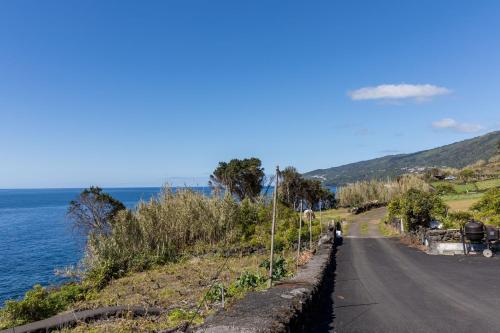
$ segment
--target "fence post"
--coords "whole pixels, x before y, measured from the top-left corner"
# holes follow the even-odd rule
[[[269,274],[269,287],[273,286],[272,285],[273,273],[274,247],[274,239],[276,220],[277,198],[278,189],[279,185],[279,166],[277,166],[276,169],[276,176],[275,187],[273,195],[273,203],[272,220],[271,241],[270,265]]]
[[[319,203],[319,217],[320,231],[320,235],[324,234],[323,233],[322,222],[322,200],[320,200]]]
[[[301,246],[301,235],[302,221],[303,209],[302,198],[300,201],[300,205],[299,222],[299,231],[298,238],[297,257],[297,267],[299,266],[299,262]]]
[[[311,252],[313,248],[312,241],[312,213],[313,215],[312,206],[311,209],[309,216],[309,237],[310,243],[309,245]]]

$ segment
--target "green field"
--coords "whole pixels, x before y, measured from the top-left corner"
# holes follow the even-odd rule
[[[491,179],[487,180],[472,182],[465,184],[460,184],[455,182],[439,181],[430,183],[434,187],[439,184],[451,184],[457,193],[455,194],[445,195],[444,197],[454,196],[468,193],[473,192],[485,191],[492,188],[496,187],[500,187],[500,179]],[[463,197],[458,197],[459,199],[463,199]],[[452,200],[459,200],[457,199],[449,199]]]
[[[481,198],[486,191],[492,188],[500,187],[500,179],[492,179],[488,180],[473,182],[466,184],[457,184],[457,183],[441,181],[437,182],[434,182],[430,185],[434,186],[440,184],[451,184],[456,192],[457,193],[441,195],[441,198],[445,201],[452,211],[466,211]]]
[[[462,200],[475,199],[479,199],[483,194],[484,193],[473,192],[475,193],[470,193],[452,194],[442,195],[441,197],[445,202],[449,201]]]
[[[477,185],[478,189],[482,191],[490,189],[496,187],[500,187],[500,179],[490,179],[492,180],[488,180],[477,182]]]

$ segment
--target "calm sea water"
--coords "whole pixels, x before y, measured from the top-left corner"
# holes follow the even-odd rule
[[[77,197],[82,189],[36,189],[32,190],[0,190],[0,308],[5,300],[20,297],[35,284],[39,283],[46,286],[60,283],[64,280],[53,273],[55,269],[77,264],[82,257],[84,240],[73,232],[65,217],[69,202]],[[132,208],[141,200],[147,200],[160,192],[160,188],[122,188],[118,189],[104,189],[114,197],[122,201],[127,207]],[[210,190],[202,187],[194,189],[208,194]]]

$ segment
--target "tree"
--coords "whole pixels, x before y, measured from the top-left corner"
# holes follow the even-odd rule
[[[302,185],[303,179],[301,174],[293,167],[289,166],[284,169],[280,174],[280,194],[282,202],[288,206],[295,208],[298,200],[302,198]]]
[[[111,228],[111,224],[113,219],[119,211],[125,209],[123,203],[115,199],[110,195],[102,191],[102,188],[91,186],[90,188],[84,189],[76,199],[71,201],[67,213],[68,219],[73,222],[74,227],[85,234],[108,234]]]
[[[446,213],[446,206],[442,200],[437,195],[415,189],[410,189],[398,199],[395,199],[390,202],[388,208],[390,216],[398,216],[402,218],[406,226],[407,230],[415,230],[419,226],[428,227],[431,220],[436,217],[443,217]]]
[[[228,163],[224,162],[220,162],[218,166],[210,177],[209,186],[215,189],[224,189],[241,200],[247,198],[254,200],[260,195],[264,178],[264,168],[262,168],[260,159],[256,158],[251,158],[242,160],[234,159]]]
[[[303,179],[300,187],[302,192],[302,196],[306,201],[312,209],[321,202],[323,208],[329,208],[334,207],[336,203],[335,196],[329,189],[325,188],[319,180],[311,179]]]
[[[313,208],[313,207],[318,205],[321,200],[322,203],[322,208],[332,208],[335,204],[335,195],[328,189],[324,187],[319,180],[313,179],[304,179],[300,173],[293,167],[289,166],[284,169],[280,174],[280,200],[289,207],[297,208],[298,202],[300,200],[305,200],[309,207]]]
[[[307,203],[308,203],[310,208],[313,209],[314,205],[318,203],[321,199],[322,191],[322,186],[320,181],[319,180],[309,179],[304,179],[302,182],[302,186],[303,197]]]
[[[463,169],[459,174],[460,179],[466,183],[474,176],[474,171],[471,169],[466,168],[468,169]]]

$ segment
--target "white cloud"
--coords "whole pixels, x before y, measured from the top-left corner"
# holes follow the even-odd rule
[[[451,90],[446,88],[428,84],[419,84],[415,85],[411,84],[385,84],[372,87],[366,87],[355,90],[348,93],[352,100],[361,100],[384,99],[408,99],[425,100],[435,96],[451,93]]]
[[[432,123],[432,127],[436,128],[437,129],[450,129],[459,132],[471,133],[480,131],[485,128],[484,127],[478,124],[466,123],[460,123],[455,120],[451,118],[446,118],[439,120]]]

